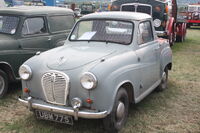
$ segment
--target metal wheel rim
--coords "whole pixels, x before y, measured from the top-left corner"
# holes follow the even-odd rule
[[[167,76],[166,72],[164,72],[162,78],[162,88],[166,88],[166,84]]]
[[[125,106],[123,102],[119,101],[119,103],[117,107],[116,116],[118,122],[122,121],[124,117],[125,113]]]
[[[1,75],[0,78],[0,95],[2,93],[5,87],[5,82],[3,77]]]

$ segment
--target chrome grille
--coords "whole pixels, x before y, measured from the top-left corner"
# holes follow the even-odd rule
[[[42,81],[42,86],[47,102],[54,103],[52,104],[66,105],[66,102],[69,91],[69,77],[64,73],[57,71],[50,71],[52,72],[48,72],[43,75],[42,78],[41,83]]]

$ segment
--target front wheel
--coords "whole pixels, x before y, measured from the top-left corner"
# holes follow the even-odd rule
[[[120,88],[116,96],[114,106],[112,112],[104,119],[103,120],[104,127],[107,132],[110,133],[117,133],[124,125],[127,119],[128,115],[129,104],[129,100],[127,92],[124,88]]]
[[[0,98],[1,98],[7,93],[8,87],[8,81],[7,74],[1,70],[0,71]]]
[[[158,91],[162,91],[166,89],[167,89],[168,79],[168,68],[166,67],[162,75],[161,82],[157,88],[155,89]]]

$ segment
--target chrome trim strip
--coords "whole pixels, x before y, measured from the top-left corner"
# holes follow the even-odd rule
[[[33,100],[30,100],[31,99],[33,98],[29,97],[28,98],[29,100],[25,100],[19,97],[18,99],[20,103],[22,103],[24,106],[29,107],[29,105],[32,105],[31,109],[36,109],[52,112],[57,113],[64,114],[72,116],[75,116],[75,112],[72,107],[63,108],[58,106],[52,105],[53,106],[47,105],[46,105],[38,103],[34,103]],[[91,119],[98,119],[105,118],[108,114],[108,112],[107,111],[99,112],[82,111],[78,111],[78,117],[82,118]],[[33,102],[31,103],[29,103],[29,101]]]

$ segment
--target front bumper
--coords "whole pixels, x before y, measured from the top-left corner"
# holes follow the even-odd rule
[[[89,119],[99,119],[104,118],[108,115],[107,111],[100,112],[96,112],[89,110],[80,110],[77,112],[72,108],[71,107],[57,106],[52,104],[48,104],[43,102],[40,100],[33,99],[32,97],[28,97],[27,99],[23,99],[19,97],[18,99],[19,101],[20,102],[25,106],[29,108],[29,110],[33,110],[35,109],[47,111],[57,113],[68,115],[76,117],[84,118]]]

